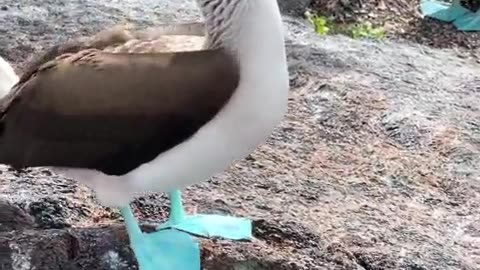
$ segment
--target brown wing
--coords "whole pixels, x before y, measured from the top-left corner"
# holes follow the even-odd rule
[[[238,68],[233,58],[222,50],[216,50],[174,53],[138,54],[116,54],[94,50],[86,50],[44,64],[27,80],[16,88],[9,98],[3,99],[0,140],[0,162],[17,168],[39,166],[81,167],[99,170],[109,174],[123,174],[187,139],[214,116],[228,101],[239,83]]]
[[[33,72],[35,72],[41,65],[65,54],[77,53],[77,52],[88,49],[95,49],[104,50],[112,52],[126,52],[135,53],[158,52],[176,51],[191,50],[199,48],[199,43],[203,43],[204,27],[203,23],[194,23],[166,24],[161,24],[154,27],[142,30],[135,30],[132,25],[126,24],[116,25],[99,32],[93,36],[85,37],[81,37],[59,44],[50,47],[43,52],[27,65],[20,79],[20,83],[30,78]]]
[[[102,49],[122,46],[129,41],[138,37],[147,38],[153,38],[153,35],[141,34],[142,31],[131,32],[131,26],[125,24],[123,25],[116,25],[99,32],[95,35],[90,37],[79,37],[73,40],[68,41],[64,43],[54,45],[45,50],[27,64],[22,75],[20,76],[19,80],[12,90],[0,100],[0,114],[2,114],[17,95],[22,85],[32,77],[41,67],[44,68],[55,63],[56,59],[61,59],[87,49]],[[164,25],[157,30],[160,32],[167,27]],[[175,25],[170,27],[175,30]]]
[[[25,70],[22,75],[19,82],[21,83],[30,78],[35,71],[42,65],[62,55],[67,54],[76,53],[82,50],[89,49],[103,49],[110,46],[118,46],[124,44],[140,35],[131,32],[131,25],[117,25],[106,29],[90,37],[79,37],[73,40],[70,40],[64,43],[54,45],[48,48],[27,64]],[[144,39],[148,37],[147,35],[143,35]]]

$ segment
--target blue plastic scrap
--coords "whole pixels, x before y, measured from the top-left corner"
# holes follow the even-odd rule
[[[459,18],[453,22],[454,26],[459,30],[464,31],[480,31],[480,9],[476,12],[467,14]]]
[[[420,4],[420,10],[423,15],[447,22],[452,22],[461,17],[471,12],[470,10],[465,8],[461,5],[460,0],[454,0],[451,4],[446,2],[441,1],[429,0],[422,0]]]

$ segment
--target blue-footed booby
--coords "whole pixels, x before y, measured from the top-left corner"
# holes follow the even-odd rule
[[[243,158],[264,142],[283,117],[286,112],[289,83],[282,22],[277,0],[196,0],[204,19],[205,41],[200,48],[163,52],[147,34],[137,35],[124,29],[118,33],[107,32],[107,38],[53,48],[27,70],[0,103],[0,162],[18,169],[43,166],[73,177],[93,188],[100,202],[107,206],[121,207],[124,218],[131,219],[127,207],[137,194],[148,192],[171,192],[171,198],[179,206],[179,189],[201,182],[226,169],[235,161]],[[196,226],[208,230],[212,223],[205,222],[207,218],[192,219],[186,230]],[[162,269],[159,265],[145,262],[145,256],[139,256],[140,251],[137,255],[142,269]],[[136,226],[127,226],[131,237],[139,235]],[[176,227],[173,221],[166,225]]]

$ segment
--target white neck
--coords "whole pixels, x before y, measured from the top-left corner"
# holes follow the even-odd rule
[[[286,57],[283,24],[277,0],[196,0],[204,16],[207,39],[206,46],[212,48],[221,47],[237,56],[240,68],[241,77],[243,82],[247,82],[257,86],[249,91],[257,91],[256,95],[260,95],[257,88],[277,88],[279,92],[277,92],[279,99],[283,97],[282,91],[288,83],[288,70]]]
[[[214,48],[221,47],[235,53],[241,61],[241,65],[257,58],[260,56],[264,60],[272,60],[272,66],[274,63],[281,64],[282,69],[286,64],[286,59],[282,21],[278,5],[277,0],[196,0],[201,10],[205,20],[205,26],[207,34],[207,47]]]

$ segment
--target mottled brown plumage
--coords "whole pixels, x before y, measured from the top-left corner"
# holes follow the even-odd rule
[[[51,48],[30,64],[18,83],[6,97],[0,101],[0,163],[11,165],[16,168],[43,166],[78,167],[98,170],[108,174],[119,175],[126,173],[187,139],[217,114],[233,94],[239,83],[239,70],[234,58],[222,49],[200,50],[202,44],[198,42],[190,44],[191,51],[171,52],[172,38],[162,35],[162,30],[136,31],[119,26],[100,33],[90,38],[84,38]],[[161,42],[162,37],[167,37],[167,41]]]
[[[156,52],[184,51],[197,50],[201,48],[204,38],[203,23],[184,23],[182,24],[164,24],[154,27],[142,30],[135,30],[132,26],[127,24],[117,25],[99,32],[93,36],[81,37],[59,44],[50,47],[29,63],[20,81],[28,79],[39,66],[61,55],[71,53],[75,53],[87,49],[96,49],[115,52],[128,52],[133,53]]]

